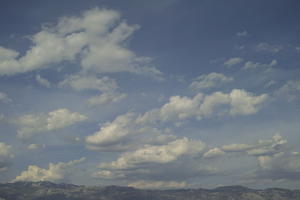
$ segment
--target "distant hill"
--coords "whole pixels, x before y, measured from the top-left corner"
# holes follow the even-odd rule
[[[207,189],[188,189],[166,190],[143,190],[130,187],[110,186],[103,187],[97,186],[91,187],[83,186],[79,186],[71,184],[57,184],[49,182],[18,182],[12,183],[0,184],[0,200],[77,200],[300,200],[300,190],[292,190],[276,188],[272,188],[263,190],[256,190],[241,186],[227,186],[209,190]]]

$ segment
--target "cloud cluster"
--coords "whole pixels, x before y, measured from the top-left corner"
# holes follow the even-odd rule
[[[110,162],[104,162],[99,164],[100,170],[92,175],[97,178],[113,180],[116,179],[126,179],[149,181],[152,183],[162,183],[161,181],[169,180],[173,182],[179,180],[184,180],[195,177],[202,176],[206,176],[215,173],[216,169],[212,166],[206,165],[200,162],[201,157],[206,146],[201,140],[193,140],[183,137],[185,138],[177,139],[162,145],[146,145],[133,151],[129,151],[121,154],[117,160]],[[148,188],[151,185],[146,184]],[[175,187],[175,183],[172,187]]]
[[[117,90],[119,87],[117,83],[114,79],[107,77],[108,76],[99,77],[92,75],[82,75],[76,74],[78,75],[72,75],[67,77],[66,79],[59,83],[60,88],[61,87],[67,87],[71,88],[76,91],[91,90],[99,91],[102,94],[89,98],[88,101],[87,101],[89,105],[100,105],[105,104],[111,102],[115,103],[125,98],[127,95],[123,93],[118,92]]]
[[[30,181],[35,182],[42,181],[63,182],[67,182],[71,181],[69,180],[71,176],[75,169],[74,167],[85,160],[85,158],[81,158],[81,159],[68,162],[64,163],[65,162],[60,162],[55,164],[53,163],[49,163],[49,165],[48,169],[41,168],[35,165],[29,165],[27,170],[24,171],[11,182],[24,181]]]
[[[224,62],[224,66],[228,67],[229,68],[235,65],[242,63],[244,60],[243,58],[237,57],[232,57],[234,58],[230,58]]]
[[[0,172],[6,171],[10,165],[11,161],[11,159],[15,156],[12,153],[12,148],[11,146],[6,144],[2,142],[0,142]]]
[[[264,42],[262,43],[260,43],[254,48],[258,51],[271,53],[275,54],[273,53],[277,53],[283,49],[283,46],[281,45],[277,45],[271,44]]]
[[[300,95],[300,81],[293,80],[289,80],[281,87],[276,91],[275,92],[275,96],[281,99],[285,99],[289,102],[291,102],[297,99]]]
[[[139,120],[146,122],[147,121],[173,121],[184,120],[190,118],[195,118],[199,120],[213,116],[225,115],[226,114],[234,116],[237,115],[249,115],[258,112],[262,105],[268,98],[268,94],[262,94],[257,96],[244,90],[234,89],[230,93],[216,92],[209,95],[205,95],[201,93],[196,94],[193,98],[177,96],[172,96],[169,101],[159,109],[155,109],[145,113]]]
[[[199,93],[192,98],[176,96],[171,97],[169,101],[159,108],[148,111],[143,114],[132,113],[128,113],[119,116],[111,122],[106,123],[96,132],[86,138],[87,147],[91,149],[105,151],[123,151],[132,147],[132,141],[138,136],[146,133],[149,138],[152,136],[155,138],[165,139],[167,141],[172,137],[168,131],[168,129],[165,130],[159,129],[159,124],[163,127],[165,123],[171,122],[175,123],[194,118],[198,120],[214,116],[227,115],[235,116],[238,115],[249,115],[258,112],[262,105],[269,97],[265,94],[256,96],[243,90],[239,90],[235,89],[228,93],[217,92],[210,95],[206,95]]]
[[[8,96],[6,93],[2,92],[0,92],[0,103],[3,102],[4,103],[8,103],[12,101]]]
[[[44,78],[40,75],[36,75],[36,77],[35,77],[38,84],[44,87],[49,88],[51,87],[51,83],[46,79]]]
[[[50,112],[46,114],[42,113],[40,114],[30,114],[24,115],[15,120],[14,122],[19,128],[17,132],[17,136],[21,138],[28,138],[32,136],[36,133],[51,131],[58,130],[72,125],[78,122],[79,122],[83,121],[87,119],[87,117],[81,114],[74,112],[72,112],[67,109],[59,109]]]
[[[112,10],[100,9],[96,8],[84,12],[80,17],[63,17],[54,25],[49,27],[45,27],[39,32],[35,34],[31,37],[32,46],[28,49],[24,55],[20,55],[20,53],[14,50],[0,47],[0,75],[11,75],[28,72],[35,70],[46,68],[65,61],[70,62],[79,61],[82,70],[87,72],[98,73],[105,73],[126,72],[138,74],[143,74],[156,77],[161,77],[162,73],[154,67],[148,66],[150,58],[144,57],[140,57],[126,47],[125,43],[130,36],[139,28],[137,25],[129,25],[123,20],[118,12]]]
[[[265,64],[256,62],[257,63],[250,61],[246,62],[244,65],[242,69],[245,70],[253,69],[257,69],[259,68],[268,70],[272,69],[272,67],[276,66],[278,64],[277,60],[273,60],[269,63]]]
[[[228,77],[223,74],[213,72],[213,73],[202,75],[196,78],[197,79],[193,81],[189,87],[192,89],[197,91],[198,90],[206,89],[220,86],[226,83],[232,82],[234,80],[232,77]]]
[[[277,134],[272,137],[272,139],[260,140],[256,143],[252,144],[235,144],[225,145],[219,148],[212,148],[203,155],[207,158],[216,158],[220,156],[227,156],[239,154],[245,156],[251,156],[256,158],[258,163],[258,167],[255,171],[251,178],[258,180],[262,179],[269,180],[280,180],[284,179],[295,180],[300,180],[300,153],[291,151],[290,147],[288,145],[287,141],[281,135]]]

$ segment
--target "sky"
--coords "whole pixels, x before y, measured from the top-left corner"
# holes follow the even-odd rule
[[[226,1],[208,0],[122,0],[54,0],[50,1],[32,0],[23,1],[11,0],[1,0],[0,12],[0,182],[33,181],[46,181],[90,185],[119,185],[143,188],[165,189],[182,188],[210,188],[229,185],[242,185],[254,188],[281,187],[293,189],[300,188],[300,123],[300,71],[299,67],[300,55],[300,2],[296,0],[230,0]]]

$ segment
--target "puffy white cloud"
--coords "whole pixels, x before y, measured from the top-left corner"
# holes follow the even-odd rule
[[[127,138],[131,135],[138,134],[141,130],[138,129],[136,122],[135,124],[136,114],[134,113],[126,113],[126,114],[118,116],[114,121],[105,123],[100,129],[100,130],[92,135],[86,137],[86,143],[88,144],[88,148],[102,150],[120,150],[128,147],[121,144],[125,143]]]
[[[2,142],[0,142],[0,172],[6,171],[10,165],[11,159],[11,158],[15,157],[14,156],[12,152],[12,148],[11,145],[8,145]]]
[[[43,114],[30,114],[22,116],[15,120],[15,124],[19,127],[18,132],[18,137],[22,138],[26,138],[30,137],[35,133],[47,131],[52,131],[64,128],[72,125],[78,122],[79,122],[83,121],[87,119],[87,117],[78,113],[69,111],[68,109],[59,109],[50,112],[47,114],[41,113]]]
[[[244,60],[243,58],[237,57],[232,57],[234,58],[230,58],[224,62],[224,66],[229,67],[229,68],[235,65],[242,63]]]
[[[250,61],[249,61],[245,63],[242,69],[246,70],[251,69],[263,68],[267,70],[273,69],[272,68],[272,67],[277,65],[277,60],[273,60],[268,64],[258,63],[257,61],[257,63]]]
[[[6,93],[2,92],[0,92],[0,102],[7,103],[11,102],[12,101],[8,96]]]
[[[264,43],[260,43],[254,48],[258,51],[260,51],[272,53],[277,53],[283,49],[283,46],[281,45],[275,45],[263,42]]]
[[[88,99],[88,104],[92,106],[101,105],[109,103],[114,103],[118,102],[127,97],[127,94],[116,92],[106,92],[108,93],[103,93],[97,96],[94,96]]]
[[[275,96],[278,98],[285,99],[289,102],[291,102],[297,99],[300,95],[300,81],[293,80],[289,80],[281,87],[276,91],[275,92]]]
[[[210,88],[220,86],[223,84],[231,82],[234,80],[232,77],[228,77],[223,74],[213,72],[213,73],[202,75],[196,78],[197,79],[193,81],[189,87],[194,90],[198,90]]]
[[[27,169],[27,170],[24,171],[11,182],[24,181],[30,181],[35,182],[42,181],[63,182],[69,181],[70,176],[71,176],[74,171],[74,166],[84,161],[85,159],[86,158],[81,158],[81,159],[68,162],[64,163],[65,162],[60,162],[55,164],[53,163],[49,163],[49,165],[48,169],[41,168],[35,165],[29,165]]]
[[[152,125],[148,124],[141,123],[138,119],[138,114],[130,112],[116,117],[113,121],[104,123],[101,127],[100,130],[91,135],[86,137],[85,140],[88,148],[93,150],[104,151],[123,151],[135,149],[140,147],[144,144],[163,144],[177,138],[171,134],[169,129],[163,129],[161,130]]]
[[[138,181],[128,184],[129,187],[133,187],[143,189],[169,189],[184,188],[188,186],[188,184],[184,181],[180,182],[172,181]]]
[[[171,97],[169,101],[160,108],[151,110],[140,115],[133,113],[128,113],[119,116],[111,122],[106,123],[94,134],[86,137],[86,144],[89,149],[104,151],[122,151],[138,147],[138,145],[132,145],[134,138],[138,137],[140,142],[151,142],[152,145],[156,139],[160,138],[170,139],[170,133],[168,129],[160,130],[159,125],[170,122],[174,123],[181,122],[190,118],[195,118],[199,120],[206,118],[227,114],[232,116],[239,115],[249,115],[258,112],[262,105],[267,99],[268,95],[264,94],[256,96],[243,90],[233,90],[229,93],[217,92],[206,96],[201,93],[197,94],[193,98],[176,96]],[[139,135],[146,135],[145,132],[148,135],[143,138]]]
[[[41,75],[36,75],[36,80],[40,85],[45,87],[50,88],[51,86],[50,82],[46,79],[40,76]]]
[[[139,27],[135,25],[129,25],[123,20],[118,12],[111,10],[101,9],[95,8],[84,12],[80,17],[61,17],[55,26],[45,27],[39,32],[35,34],[31,37],[32,47],[27,50],[25,54],[20,56],[17,51],[0,47],[0,75],[12,75],[18,73],[22,73],[44,68],[49,67],[64,61],[73,62],[79,60],[81,66],[84,71],[100,73],[129,72],[139,74],[144,74],[156,77],[161,77],[162,73],[149,64],[150,59],[146,57],[140,57],[126,47],[125,42]]]
[[[187,138],[183,138],[179,139],[176,139],[165,144],[161,145],[145,145],[133,151],[129,151],[121,154],[117,160],[110,162],[104,162],[99,164],[100,170],[92,175],[95,177],[101,179],[111,179],[115,180],[121,179],[142,180],[153,181],[180,180],[184,180],[198,176],[207,176],[215,173],[216,169],[210,166],[203,164],[200,160],[206,145],[199,140],[191,140]]]
[[[268,99],[268,95],[264,94],[257,96],[243,90],[235,89],[230,92],[231,93],[215,92],[210,95],[206,95],[199,93],[192,98],[186,97],[174,96],[170,98],[169,102],[164,105],[159,109],[155,109],[147,112],[138,119],[140,121],[146,123],[146,122],[161,121],[171,121],[184,120],[189,118],[194,117],[199,120],[213,116],[217,116],[222,114],[237,115],[249,115],[258,112],[264,102]]]
[[[207,158],[211,158],[221,156],[225,154],[225,152],[219,148],[213,148],[211,149],[205,153],[204,152],[204,157]]]
[[[122,154],[117,160],[110,163],[103,163],[98,167],[105,169],[124,169],[133,168],[137,167],[146,163],[167,163],[175,161],[183,156],[195,156],[199,154],[204,150],[205,146],[204,142],[191,140],[187,138],[181,138],[183,139],[178,139],[171,142],[165,145],[156,146],[152,145],[147,145],[143,147],[132,152],[127,152]]]

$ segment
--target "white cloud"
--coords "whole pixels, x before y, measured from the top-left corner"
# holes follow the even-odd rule
[[[0,142],[0,172],[2,172],[8,170],[8,169],[10,165],[11,158],[15,157],[14,156],[12,153],[12,149],[11,145],[8,145],[2,142]]]
[[[289,102],[291,102],[297,99],[300,95],[300,81],[293,80],[289,80],[281,87],[276,91],[275,92],[275,96],[278,98],[285,99]]]
[[[238,32],[236,35],[239,37],[244,37],[248,35],[248,33],[245,29],[244,31]]]
[[[211,158],[221,156],[225,154],[225,152],[219,148],[213,148],[211,149],[205,153],[204,152],[204,157],[207,158]]]
[[[147,145],[143,147],[132,152],[127,152],[122,154],[117,160],[110,163],[102,163],[99,167],[103,169],[124,169],[133,168],[137,167],[146,163],[167,163],[175,161],[183,156],[195,156],[199,154],[204,150],[205,146],[204,142],[194,140],[190,140],[187,138],[181,138],[183,139],[178,139],[171,142],[165,145],[156,146],[152,145]]]
[[[2,92],[0,92],[0,102],[7,103],[11,102],[12,101],[8,96],[6,93]]]
[[[93,76],[91,75],[87,76],[79,75],[73,75],[69,76],[63,81],[59,83],[60,87],[69,87],[73,89],[78,91],[87,90],[95,90],[103,92],[107,92],[114,91],[118,89],[118,85],[116,81],[106,76],[100,77]]]
[[[40,76],[41,75],[36,75],[36,80],[40,85],[45,87],[50,88],[51,86],[50,82],[46,79]]]
[[[258,63],[257,61],[257,63],[250,61],[246,62],[243,67],[242,69],[246,70],[251,69],[266,68],[264,69],[268,70],[272,69],[272,67],[277,65],[278,64],[277,60],[273,60],[268,64]]]
[[[227,60],[224,62],[224,66],[228,67],[229,68],[235,65],[242,63],[244,60],[243,58],[237,57],[233,57],[235,58],[231,58]]]
[[[126,113],[128,114],[121,115],[117,117],[114,121],[106,123],[100,128],[100,130],[92,135],[86,137],[86,143],[88,144],[88,148],[100,150],[123,150],[123,148],[127,148],[127,146],[123,144],[129,136],[130,135],[135,135],[141,132],[137,126],[136,122],[135,124],[136,114],[134,113]]]
[[[206,95],[199,93],[192,98],[186,97],[174,96],[170,98],[169,102],[164,105],[159,109],[155,109],[147,112],[138,119],[140,121],[144,123],[156,121],[172,121],[185,120],[193,117],[199,120],[213,116],[228,114],[233,116],[238,115],[248,115],[257,113],[260,109],[263,103],[268,99],[268,95],[264,94],[257,96],[243,90],[235,89],[229,93],[215,92],[210,95]]]
[[[264,43],[260,43],[254,48],[258,51],[260,51],[272,53],[277,53],[283,49],[283,46],[281,45],[275,45],[263,42]]]
[[[77,74],[79,75],[72,75],[68,77],[63,81],[59,83],[60,88],[61,87],[69,87],[73,89],[78,91],[87,90],[96,90],[103,93],[99,95],[91,97],[87,100],[87,103],[92,106],[101,105],[109,103],[115,103],[127,97],[127,95],[116,91],[119,87],[116,81],[106,76],[102,77],[98,77],[90,75],[86,76],[87,75],[81,75]]]
[[[140,57],[126,47],[125,43],[128,39],[139,27],[135,25],[129,25],[123,20],[118,12],[111,10],[101,9],[95,8],[84,12],[80,17],[64,17],[59,20],[57,24],[51,27],[45,27],[39,32],[33,35],[31,39],[33,45],[25,54],[20,56],[17,51],[0,47],[0,75],[10,75],[27,72],[53,66],[64,61],[70,62],[79,61],[83,71],[95,73],[103,73],[128,72],[138,74],[144,74],[156,77],[162,77],[162,73],[149,64],[149,58],[145,57]]]
[[[245,151],[249,150],[253,148],[254,147],[248,144],[231,144],[229,145],[224,145],[222,148],[223,151],[228,152],[238,152]]]
[[[106,92],[108,93],[103,93],[97,96],[94,96],[88,99],[88,101],[87,101],[89,105],[94,106],[101,105],[109,103],[114,103],[118,102],[127,97],[127,94],[116,92]]]
[[[188,184],[187,183],[183,181],[179,182],[173,181],[138,181],[128,184],[129,187],[132,187],[142,189],[169,189],[184,188],[188,186]]]
[[[38,144],[31,144],[27,146],[27,149],[30,150],[34,150],[39,149],[43,147],[44,147],[44,145]]]
[[[281,135],[277,134],[276,134],[271,138],[273,139],[265,140],[260,140],[255,144],[235,144],[225,145],[221,148],[224,152],[229,153],[238,153],[236,152],[244,153],[247,155],[252,156],[259,157],[257,156],[273,155],[280,152],[284,150],[284,148],[287,143],[288,142],[284,139],[283,139]]]
[[[49,131],[52,131],[64,128],[72,125],[78,122],[79,122],[83,121],[87,119],[87,117],[78,113],[74,112],[71,112],[67,109],[60,109],[47,113],[49,114],[30,114],[22,116],[15,120],[15,124],[19,127],[18,132],[18,137],[23,138],[27,138],[33,136],[34,133]]]
[[[24,171],[11,182],[24,181],[30,181],[35,182],[42,181],[63,182],[69,181],[69,179],[74,171],[74,166],[84,161],[85,159],[86,158],[81,158],[81,159],[68,162],[67,163],[61,162],[55,164],[53,163],[49,163],[49,165],[48,169],[41,168],[35,165],[29,165],[27,170]]]
[[[101,179],[111,179],[116,180],[121,179],[142,180],[153,181],[180,180],[192,178],[196,176],[205,176],[210,175],[216,172],[216,169],[210,166],[206,166],[205,164],[201,163],[199,159],[201,158],[206,145],[199,140],[192,140],[184,137],[184,138],[174,140],[162,145],[145,145],[133,151],[129,151],[121,154],[117,160],[110,162],[103,162],[99,164],[100,170],[92,175],[95,177]]]
[[[239,90],[235,89],[228,93],[217,92],[206,96],[201,93],[197,94],[193,98],[176,96],[171,97],[169,101],[160,108],[151,110],[142,114],[132,113],[128,113],[119,116],[111,122],[106,123],[95,133],[86,137],[86,144],[89,149],[104,151],[123,151],[141,146],[143,143],[137,146],[137,142],[132,142],[138,138],[140,142],[149,142],[153,143],[159,139],[163,138],[169,141],[172,135],[168,129],[164,129],[160,130],[158,124],[162,125],[169,122],[175,123],[175,125],[191,118],[195,118],[198,120],[215,116],[225,115],[225,114],[233,116],[240,115],[247,115],[254,114],[259,111],[263,104],[268,99],[268,95],[264,94],[256,96],[243,90]]]
[[[220,86],[226,83],[232,82],[234,80],[232,77],[228,77],[223,74],[213,72],[213,73],[202,75],[196,78],[197,79],[193,81],[189,87],[194,90],[198,90],[211,88]]]

